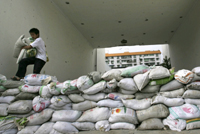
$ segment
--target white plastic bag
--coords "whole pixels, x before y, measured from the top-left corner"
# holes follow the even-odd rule
[[[149,108],[151,105],[151,99],[150,98],[146,98],[146,99],[139,100],[135,99],[125,100],[122,99],[122,101],[125,106],[134,110],[141,110]]]
[[[172,130],[180,132],[181,131],[185,129],[186,127],[186,121],[182,119],[175,120],[171,119],[164,119],[163,122],[164,125],[167,126]]]
[[[41,86],[40,90],[39,91],[40,96],[44,98],[51,98],[52,96],[52,95],[49,90],[48,86]]]
[[[189,119],[196,118],[200,117],[200,111],[198,107],[194,105],[190,104],[184,104],[184,105],[176,107],[171,107],[169,108],[170,114],[167,118],[168,119]]]
[[[121,122],[125,122],[134,124],[138,124],[137,115],[136,117],[136,112],[133,110],[129,108],[123,107],[119,107],[121,108],[116,108],[112,109],[112,113],[109,119],[109,122],[114,123]]]
[[[110,112],[109,108],[103,107],[99,108],[97,107],[92,109],[91,109],[84,112],[81,117],[76,121],[79,122],[96,122],[102,120],[106,120],[110,117],[111,111]]]
[[[96,122],[95,126],[96,130],[108,132],[107,131],[111,130],[110,129],[110,125],[108,121],[109,120],[104,120]]]
[[[20,91],[24,92],[33,93],[38,93],[41,87],[42,86],[31,86],[27,84],[26,84],[24,85],[23,85],[19,87]]]
[[[106,83],[106,87],[109,89],[115,89],[117,87],[117,83],[116,79],[114,79],[110,80],[110,81]]]

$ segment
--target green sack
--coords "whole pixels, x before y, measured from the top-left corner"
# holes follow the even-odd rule
[[[32,48],[26,51],[26,57],[35,57],[37,53],[37,49],[36,48]]]
[[[138,74],[142,74],[148,71],[149,69],[149,67],[145,65],[136,65],[138,66],[128,67],[126,68],[122,71],[121,76],[123,77],[127,77],[131,78]]]
[[[149,85],[153,86],[158,85],[162,85],[166,84],[171,81],[173,80],[174,76],[174,68],[170,69],[171,76],[166,78],[155,80],[151,80],[149,84]]]

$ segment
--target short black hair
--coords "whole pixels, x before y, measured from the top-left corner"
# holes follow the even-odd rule
[[[37,28],[33,28],[29,30],[29,33],[32,33],[39,34],[39,30]]]

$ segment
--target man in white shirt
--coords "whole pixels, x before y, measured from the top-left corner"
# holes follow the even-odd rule
[[[15,76],[10,79],[14,80],[18,80],[19,82],[19,80],[24,78],[26,73],[26,69],[28,65],[34,64],[34,66],[33,73],[35,74],[39,74],[41,70],[45,64],[47,59],[46,58],[46,49],[44,41],[42,39],[39,34],[39,30],[36,28],[31,28],[29,32],[31,36],[34,40],[34,42],[27,46],[22,47],[22,49],[27,49],[36,48],[37,52],[36,56],[35,57],[31,57],[22,59],[19,63],[18,70]]]

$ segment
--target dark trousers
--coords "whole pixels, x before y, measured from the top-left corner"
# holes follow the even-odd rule
[[[45,64],[46,62],[40,59],[33,57],[29,57],[31,58],[26,58],[22,59],[19,63],[18,70],[16,74],[16,76],[20,77],[21,78],[25,76],[27,67],[29,65],[35,64],[34,65],[33,73],[35,74],[39,74],[41,70]]]

